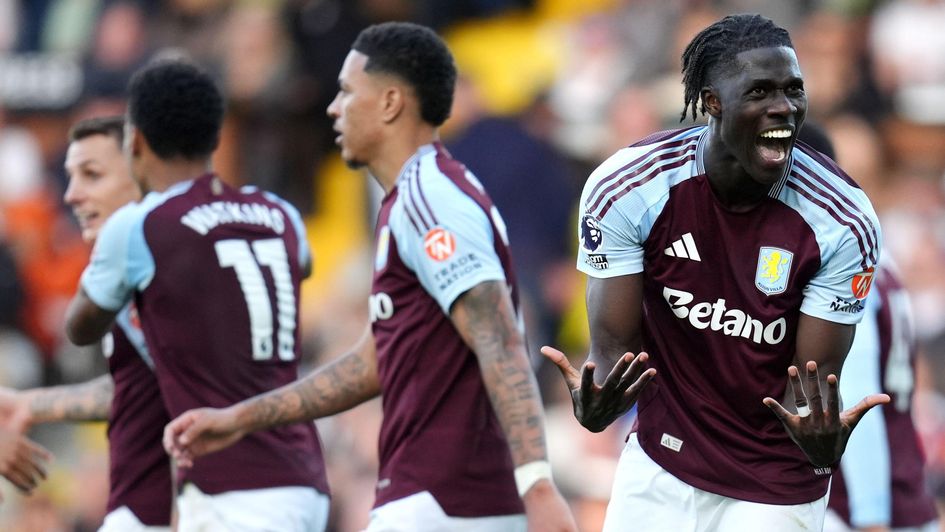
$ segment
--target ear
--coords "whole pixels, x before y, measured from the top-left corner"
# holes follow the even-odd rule
[[[396,120],[403,111],[406,104],[406,95],[403,87],[395,83],[384,88],[380,99],[381,111],[381,118],[384,123],[390,123]]]
[[[135,159],[140,158],[147,144],[147,143],[139,129],[134,126],[128,126],[126,133],[127,139],[126,141],[130,156]]]
[[[722,106],[716,89],[711,86],[706,86],[701,91],[700,95],[702,102],[702,106],[707,113],[714,118],[718,118],[721,116]]]

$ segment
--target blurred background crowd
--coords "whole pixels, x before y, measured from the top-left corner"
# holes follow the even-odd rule
[[[271,189],[303,211],[316,259],[315,275],[303,287],[302,331],[308,368],[338,356],[358,335],[367,318],[372,220],[380,191],[365,175],[347,169],[337,155],[325,109],[337,90],[336,77],[354,36],[366,25],[390,19],[425,23],[443,34],[456,57],[461,76],[452,115],[443,130],[445,145],[485,183],[508,225],[516,268],[523,285],[530,346],[547,406],[552,458],[560,487],[572,503],[584,530],[599,530],[617,457],[630,421],[595,436],[574,423],[566,390],[555,370],[542,362],[537,348],[547,342],[583,359],[586,339],[582,278],[574,269],[576,203],[587,173],[614,151],[656,130],[677,127],[683,100],[678,57],[695,32],[727,13],[757,11],[792,31],[810,100],[809,119],[824,127],[834,141],[841,166],[868,192],[881,219],[887,252],[896,259],[911,292],[922,353],[916,384],[916,418],[926,451],[931,489],[945,501],[945,55],[945,0],[279,0],[0,0],[0,385],[21,388],[86,380],[106,370],[99,351],[72,347],[63,335],[63,312],[90,253],[61,199],[66,179],[63,164],[69,125],[84,117],[124,113],[124,89],[131,73],[156,55],[184,54],[215,74],[228,97],[228,113],[214,167],[225,180]],[[57,454],[50,478],[34,496],[22,497],[1,480],[0,530],[95,530],[103,517],[108,487],[104,424],[38,426],[31,435]],[[333,490],[332,531],[353,531],[364,525],[373,497],[380,404],[372,403],[319,423]]]

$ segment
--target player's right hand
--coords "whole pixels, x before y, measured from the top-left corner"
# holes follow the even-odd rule
[[[52,459],[52,454],[40,445],[15,432],[0,429],[0,474],[12,483],[21,491],[28,494],[47,476],[46,467],[47,462]]]
[[[177,466],[183,468],[192,467],[194,458],[224,449],[240,440],[247,433],[237,426],[233,409],[200,408],[187,411],[169,423],[165,428],[163,442],[165,449],[176,461]]]
[[[644,368],[649,355],[643,351],[636,356],[632,353],[626,353],[619,359],[601,385],[594,383],[594,371],[597,365],[592,362],[586,362],[580,373],[574,368],[562,352],[549,346],[543,346],[540,351],[558,367],[568,386],[571,393],[575,416],[582,426],[593,432],[600,432],[614,421],[632,408],[641,392],[657,373],[654,368]]]

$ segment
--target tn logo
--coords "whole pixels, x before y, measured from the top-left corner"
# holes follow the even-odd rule
[[[452,256],[456,248],[456,242],[454,236],[447,230],[440,228],[433,228],[424,236],[424,247],[428,256],[432,259],[438,262],[444,261]]]

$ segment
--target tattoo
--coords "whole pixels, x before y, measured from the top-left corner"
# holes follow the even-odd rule
[[[452,313],[453,321],[463,338],[477,356],[487,392],[508,441],[514,464],[519,465],[547,458],[542,416],[542,409],[535,379],[529,363],[522,334],[516,326],[517,320],[506,288],[500,281],[481,283],[465,293],[455,304]]]
[[[90,381],[79,384],[36,389],[27,392],[28,403],[30,412],[35,423],[62,421],[103,421],[108,419],[110,413],[114,388],[114,384],[110,375],[106,374]]]
[[[251,400],[247,406],[249,410],[248,424],[254,429],[266,428],[284,424],[326,417],[351,408],[378,395],[380,389],[374,361],[367,358],[374,357],[373,348],[366,351],[362,348],[347,354],[295,382]]]

